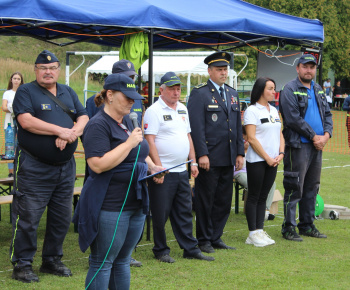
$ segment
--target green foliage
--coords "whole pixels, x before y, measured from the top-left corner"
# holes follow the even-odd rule
[[[328,75],[328,69],[331,68],[335,73],[335,77],[339,79],[348,77],[350,73],[350,40],[348,36],[350,29],[350,22],[349,18],[350,12],[350,2],[347,0],[317,0],[319,1],[311,0],[244,0],[247,2],[269,9],[283,13],[305,18],[314,19],[318,19],[323,22],[324,26],[325,35],[323,59],[323,78],[325,79]]]

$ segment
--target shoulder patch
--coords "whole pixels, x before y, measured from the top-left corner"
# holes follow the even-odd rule
[[[195,88],[199,88],[203,87],[207,85],[207,82],[205,82],[200,84],[196,86],[195,87]]]

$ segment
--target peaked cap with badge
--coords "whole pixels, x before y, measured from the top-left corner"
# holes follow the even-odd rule
[[[208,65],[209,66],[228,66],[230,62],[231,58],[231,56],[229,53],[221,51],[219,51],[208,56],[204,59],[204,63]]]
[[[57,62],[59,62],[58,58],[51,52],[47,50],[43,50],[38,56],[35,62],[35,64],[47,64]]]

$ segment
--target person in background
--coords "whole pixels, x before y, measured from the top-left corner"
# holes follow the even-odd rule
[[[269,102],[274,99],[276,85],[273,79],[261,77],[257,79],[253,87],[251,95],[251,104],[244,113],[244,123],[247,134],[249,145],[246,158],[248,185],[248,194],[245,212],[249,230],[249,235],[246,240],[245,244],[251,244],[257,247],[263,247],[269,245],[276,244],[264,230],[264,224],[266,208],[266,200],[273,184],[277,173],[277,167],[282,160],[284,155],[284,140],[281,129],[281,121],[277,109],[270,105]]]
[[[11,76],[7,87],[7,91],[5,91],[3,95],[2,108],[3,111],[6,112],[4,123],[4,128],[5,132],[7,127],[9,123],[10,123],[15,133],[15,138],[16,140],[17,128],[16,122],[14,119],[12,104],[17,90],[20,85],[24,84],[24,80],[22,74],[19,72],[14,72]],[[12,163],[8,163],[8,168],[9,172],[8,177],[13,177],[13,172],[14,164]],[[15,144],[16,146],[16,141]]]
[[[95,100],[97,106],[105,105],[89,122],[85,128],[83,141],[86,159],[88,163],[90,175],[84,185],[74,216],[73,221],[78,227],[80,249],[84,252],[90,247],[89,268],[86,278],[85,287],[89,289],[130,289],[130,265],[131,253],[140,238],[143,228],[145,217],[148,211],[148,197],[146,181],[137,181],[142,177],[146,176],[148,167],[152,174],[164,169],[154,164],[149,156],[149,147],[147,141],[143,139],[141,127],[134,128],[131,120],[128,115],[135,100],[143,100],[142,96],[136,92],[135,85],[132,79],[123,74],[112,74],[106,77],[102,92],[96,95]]]
[[[244,157],[244,162],[242,168],[239,170],[234,170],[234,179],[246,189],[248,189],[247,177],[246,168],[246,161]],[[247,137],[244,124],[243,126],[242,124],[242,132],[244,143],[244,152],[246,153],[248,149],[249,145],[249,142],[247,141]]]
[[[280,110],[282,115],[283,125],[283,134],[285,139],[284,174],[284,178],[283,183],[285,191],[284,198],[284,219],[281,232],[284,238],[291,241],[302,241],[301,235],[317,238],[326,238],[327,236],[319,231],[314,224],[316,199],[319,189],[322,164],[322,151],[327,143],[332,134],[333,128],[332,115],[322,88],[312,80],[316,74],[317,61],[313,55],[307,54],[300,57],[296,69],[298,77],[285,85],[281,93],[280,100]],[[297,226],[296,222],[296,208],[298,203],[299,209],[299,222]],[[299,230],[299,235],[295,229],[296,225]]]
[[[350,96],[348,96],[344,101],[343,106],[343,110],[346,111],[347,111],[346,125],[348,134],[348,144],[350,148]]]
[[[326,95],[326,96],[330,96],[331,90],[331,81],[330,83],[331,79],[330,78],[326,78],[328,79],[323,83],[323,88]]]
[[[326,78],[328,79],[323,83],[323,88],[326,95],[327,101],[331,109],[332,103],[332,99],[331,95],[332,89],[330,80],[331,82],[331,79],[330,78]]]
[[[343,92],[343,90],[341,86],[341,82],[342,81],[338,80],[333,88],[334,107],[336,108],[340,108],[341,106],[341,99]]]
[[[148,96],[149,86],[148,87],[148,82],[146,82],[144,87],[142,89],[142,94]]]
[[[73,192],[76,173],[76,167],[74,155],[78,142],[78,137],[82,135],[85,126],[88,121],[88,116],[76,93],[68,86],[57,83],[60,71],[60,62],[52,52],[44,50],[38,56],[35,62],[34,70],[36,77],[35,81],[20,86],[17,90],[13,105],[13,110],[18,126],[18,144],[15,156],[14,184],[12,210],[12,217],[13,237],[10,249],[10,259],[14,267],[11,278],[27,283],[39,281],[38,276],[33,272],[32,265],[37,249],[37,231],[40,219],[47,208],[47,213],[45,237],[42,251],[42,264],[39,272],[68,277],[72,275],[71,270],[62,263],[63,251],[63,243],[71,222]],[[55,98],[61,100],[60,104],[56,103]]]

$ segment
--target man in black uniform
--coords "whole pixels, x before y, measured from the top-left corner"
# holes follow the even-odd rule
[[[283,125],[283,133],[285,140],[284,175],[283,185],[285,190],[284,201],[284,220],[282,226],[282,234],[285,239],[299,242],[303,240],[299,235],[317,238],[326,238],[327,236],[319,231],[314,224],[316,199],[320,183],[322,163],[322,152],[329,139],[332,135],[333,127],[332,115],[324,92],[321,86],[313,81],[316,74],[317,64],[316,58],[312,55],[308,54],[303,54],[299,60],[296,68],[298,77],[286,84],[281,92],[280,99],[280,110],[282,115]],[[296,207],[298,203],[299,209],[299,221],[297,225],[296,221]],[[295,231],[296,225],[299,230],[299,234]]]
[[[62,245],[70,225],[72,212],[72,200],[75,177],[75,162],[73,154],[77,146],[78,141],[88,120],[87,114],[76,93],[69,87],[57,83],[60,70],[60,63],[54,54],[45,50],[38,55],[35,66],[36,81],[23,85],[17,90],[13,106],[18,125],[18,146],[16,151],[15,162],[14,190],[12,215],[13,221],[13,237],[10,249],[10,258],[14,267],[12,278],[27,283],[40,281],[32,269],[32,262],[37,249],[37,228],[42,215],[47,207],[47,221],[45,237],[42,253],[42,263],[40,271],[60,276],[72,276],[71,272],[61,261],[63,254]]]
[[[221,237],[231,209],[233,185],[233,166],[239,171],[243,164],[244,149],[241,122],[241,117],[239,100],[237,92],[232,88],[225,84],[227,78],[230,55],[224,52],[217,52],[205,58],[204,63],[208,65],[208,71],[210,78],[207,82],[196,87],[192,91],[189,98],[188,107],[191,129],[191,133],[199,166],[199,174],[195,183],[196,232],[200,249],[204,252],[211,253],[215,252],[214,248],[219,249],[234,249],[223,242]]]

